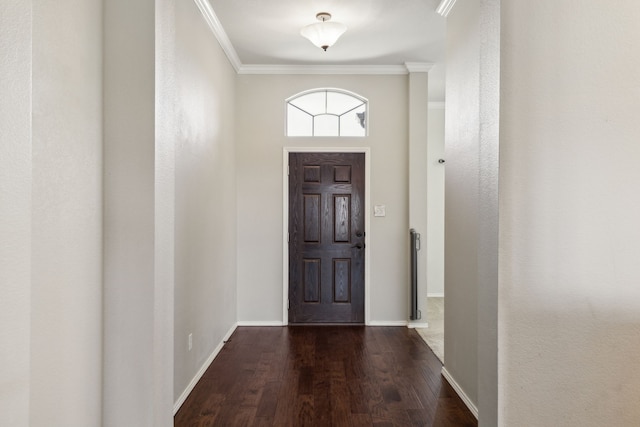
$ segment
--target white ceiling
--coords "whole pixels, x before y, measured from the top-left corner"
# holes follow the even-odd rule
[[[208,0],[242,65],[288,65],[307,66],[328,65],[351,66],[400,66],[407,62],[419,62],[436,64],[429,73],[430,83],[429,101],[444,101],[445,18],[435,12],[440,0]],[[299,33],[303,26],[316,22],[315,15],[319,12],[330,12],[333,20],[345,24],[348,28],[345,34],[325,52],[313,45]]]

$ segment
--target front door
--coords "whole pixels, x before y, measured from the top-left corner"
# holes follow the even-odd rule
[[[365,157],[363,153],[289,153],[289,323],[364,323],[364,195]]]

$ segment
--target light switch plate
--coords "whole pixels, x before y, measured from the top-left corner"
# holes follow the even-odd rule
[[[384,205],[375,205],[374,208],[374,216],[377,217],[385,217],[386,215],[386,206]]]

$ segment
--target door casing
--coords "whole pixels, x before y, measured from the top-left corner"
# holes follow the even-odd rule
[[[282,325],[288,325],[289,272],[289,246],[288,241],[289,219],[289,178],[288,173],[289,153],[315,152],[338,153],[364,153],[365,157],[365,196],[364,204],[365,240],[364,257],[365,261],[364,284],[364,313],[365,325],[370,325],[370,239],[371,235],[370,230],[371,213],[370,198],[370,147],[283,147],[283,154],[283,269],[283,300]]]

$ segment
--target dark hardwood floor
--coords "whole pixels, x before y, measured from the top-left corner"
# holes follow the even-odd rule
[[[443,366],[414,330],[400,327],[328,326],[291,326],[287,327],[239,327],[200,380],[175,417],[175,426],[456,426],[477,426],[477,421],[440,373]]]

